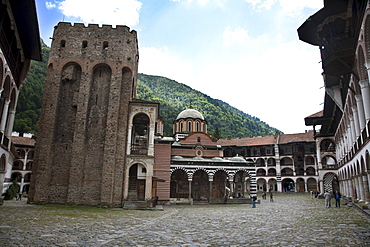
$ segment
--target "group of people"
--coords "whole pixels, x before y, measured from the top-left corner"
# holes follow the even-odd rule
[[[325,207],[327,208],[331,207],[331,202],[332,194],[327,191],[324,193],[325,203]],[[339,191],[336,191],[334,195],[335,200],[336,204],[336,207],[340,207],[340,205],[341,195]]]

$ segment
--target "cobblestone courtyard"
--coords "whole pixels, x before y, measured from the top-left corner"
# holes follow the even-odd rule
[[[370,218],[362,214],[352,207],[344,205],[340,208],[324,208],[324,200],[311,198],[308,194],[293,194],[276,195],[274,203],[264,199],[255,209],[250,205],[233,204],[221,205],[165,206],[163,211],[136,211],[116,209],[103,209],[87,207],[70,207],[50,205],[28,205],[23,201],[7,201],[0,208],[1,213],[0,230],[0,246],[149,246],[298,246],[370,246]]]

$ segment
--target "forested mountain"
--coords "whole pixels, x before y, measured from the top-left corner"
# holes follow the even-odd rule
[[[23,84],[19,94],[17,105],[14,125],[13,129],[17,132],[22,133],[31,133],[36,134],[37,124],[39,119],[41,104],[42,94],[44,87],[46,75],[47,64],[50,48],[41,40],[42,51],[43,57],[41,62],[36,61],[32,61],[31,68],[25,83]]]
[[[239,110],[220,100],[214,99],[185,85],[164,77],[139,74],[138,79],[137,94],[137,98],[144,100],[160,102],[160,116],[165,121],[164,136],[172,136],[172,123],[181,111],[190,108],[196,109],[204,116],[208,123],[208,133],[220,138],[236,138],[271,135],[280,131],[271,127],[257,118],[249,115]],[[18,100],[14,126],[14,131],[22,133],[31,133],[36,134],[41,104],[42,91],[44,87],[48,57],[50,49],[42,42],[43,62],[37,62],[33,61],[26,83],[22,86]]]
[[[208,133],[214,134],[217,128],[222,138],[236,138],[272,135],[276,132],[281,132],[256,118],[245,113],[220,100],[214,99],[198,91],[193,89],[186,85],[164,77],[139,74],[138,79],[137,98],[161,103],[160,110],[160,114],[165,122],[165,135],[168,136],[172,135],[172,123],[180,112],[185,109],[192,108],[199,111],[205,118],[208,123]]]

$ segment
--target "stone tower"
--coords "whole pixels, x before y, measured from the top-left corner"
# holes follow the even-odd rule
[[[103,206],[122,206],[128,195],[129,166],[135,164],[135,167],[145,167],[144,179],[148,176],[152,176],[151,162],[136,162],[135,157],[131,157],[128,166],[126,161],[131,153],[131,141],[127,141],[132,135],[127,133],[133,129],[133,122],[138,119],[146,119],[143,128],[147,128],[150,135],[154,135],[154,127],[158,112],[158,105],[150,102],[142,102],[135,99],[138,64],[138,50],[137,33],[124,26],[113,27],[108,25],[99,26],[95,24],[91,24],[86,27],[82,24],[72,24],[61,22],[55,27],[48,64],[47,76],[44,92],[35,154],[34,175],[31,182],[29,202],[34,203],[46,203],[77,204]],[[145,151],[138,154],[141,160],[153,159],[154,153],[149,151],[150,143],[146,142]],[[151,195],[150,182],[148,180],[144,198],[149,201]],[[136,113],[132,113],[131,108],[135,108]],[[133,175],[137,173],[130,171]]]

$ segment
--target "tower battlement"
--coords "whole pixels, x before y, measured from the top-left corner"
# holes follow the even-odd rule
[[[73,23],[75,24],[68,22],[59,22],[57,26],[55,26],[55,29],[63,26],[68,27],[68,28],[73,27],[76,29],[80,28],[81,29],[88,29],[95,30],[93,29],[99,30],[99,29],[103,30],[108,29],[115,29],[121,32],[125,32],[130,33],[134,35],[135,35],[138,33],[134,30],[130,30],[130,28],[128,26],[124,25],[117,25],[115,28],[111,25],[104,24],[101,26],[100,26],[97,24],[88,24],[87,26],[83,23]]]

